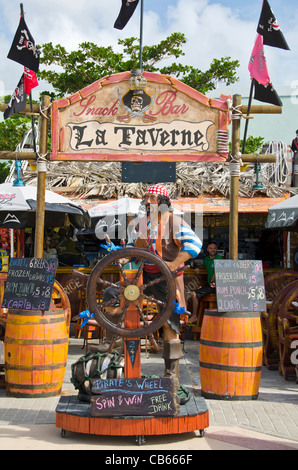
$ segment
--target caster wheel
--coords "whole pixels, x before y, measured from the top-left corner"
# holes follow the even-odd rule
[[[61,437],[64,438],[65,438],[66,434],[66,430],[62,429],[61,430]]]
[[[144,435],[138,435],[140,436],[136,436],[136,442],[139,446],[144,444],[145,442],[145,440]]]
[[[204,430],[200,430],[200,438],[203,438],[205,435],[205,430],[203,429]]]

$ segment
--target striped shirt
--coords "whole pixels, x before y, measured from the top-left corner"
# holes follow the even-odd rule
[[[148,244],[151,239],[151,250],[165,261],[173,261],[178,255],[180,251],[188,253],[191,258],[196,258],[202,249],[202,243],[200,239],[185,221],[184,221],[182,217],[174,216],[169,212],[163,215],[159,224],[155,229],[151,229],[151,224],[150,219],[148,219],[146,228],[146,220],[145,216],[140,222],[140,228],[139,232],[133,231],[126,247],[138,246],[138,239],[143,238],[143,248],[144,246],[144,241]],[[150,270],[150,263],[145,263],[145,269]]]

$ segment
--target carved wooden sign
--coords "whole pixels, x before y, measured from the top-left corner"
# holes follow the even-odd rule
[[[179,414],[180,407],[178,398],[176,394],[178,387],[176,381],[170,378],[136,378],[108,379],[104,380],[96,379],[91,380],[92,386],[92,393],[90,411],[90,415],[95,417],[116,415],[117,416],[125,415],[130,416],[173,416]]]
[[[227,158],[228,152],[229,96],[222,96],[220,100],[210,99],[179,81],[171,77],[159,74],[144,72],[145,85],[136,89],[131,86],[132,75],[129,71],[103,78],[65,99],[52,102],[52,160],[87,160],[136,161],[223,161]]]

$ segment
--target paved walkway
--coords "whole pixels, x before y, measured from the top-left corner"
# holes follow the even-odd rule
[[[259,399],[250,401],[236,401],[206,400],[209,411],[210,424],[203,439],[197,432],[171,436],[147,436],[145,445],[137,448],[133,437],[116,437],[94,436],[68,432],[64,440],[55,425],[56,417],[55,409],[60,397],[38,398],[21,398],[7,397],[4,390],[0,390],[0,448],[9,450],[22,449],[105,450],[105,452],[113,452],[123,450],[169,451],[220,450],[298,450],[298,386],[295,380],[285,381],[278,371],[270,371],[263,367]],[[180,382],[191,390],[195,395],[200,396],[200,379],[198,359],[199,341],[186,340],[185,355],[180,362]],[[70,381],[71,371],[71,364],[84,354],[82,347],[82,340],[70,338],[68,361],[62,394],[77,394]],[[150,355],[148,359],[142,351],[142,372],[149,375],[154,374],[163,376],[163,360],[160,353]]]

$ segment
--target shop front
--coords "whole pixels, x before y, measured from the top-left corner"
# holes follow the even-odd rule
[[[265,228],[269,208],[286,199],[286,197],[274,198],[256,197],[256,198],[239,198],[239,259],[257,259],[262,260],[265,275],[284,268],[295,269],[295,256],[298,246],[294,233],[289,237],[281,231],[269,230]],[[205,284],[206,270],[202,265],[203,259],[206,255],[206,242],[211,239],[217,242],[219,252],[225,259],[229,259],[229,198],[205,196],[200,198],[180,198],[173,201],[173,205],[192,226],[203,240],[203,248],[199,256],[195,259],[190,261],[185,272],[185,289],[188,294],[198,288],[200,284]],[[84,234],[76,233],[76,242],[83,261],[82,263],[77,263],[75,258],[69,258],[69,263],[65,264],[65,258],[60,258],[56,278],[62,285],[70,299],[72,306],[72,318],[76,315],[87,308],[85,291],[88,278],[95,264],[108,253],[101,247],[103,240],[97,238],[94,231],[89,230]],[[104,274],[105,279],[117,283],[117,274],[113,267],[109,267]],[[123,225],[121,231],[121,238],[116,229],[113,241],[117,245],[123,244]],[[194,269],[201,266],[199,275],[194,275]],[[88,199],[83,206],[90,206]],[[93,204],[99,204],[98,200],[93,200]],[[201,210],[195,214],[195,209]],[[127,234],[124,241],[127,242]]]

